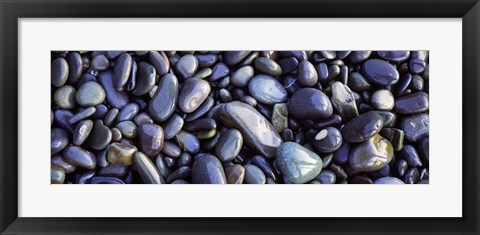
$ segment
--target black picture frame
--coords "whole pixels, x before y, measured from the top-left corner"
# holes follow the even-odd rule
[[[295,234],[309,233],[316,234],[386,234],[390,233],[415,234],[427,233],[434,234],[476,234],[480,233],[479,220],[479,139],[479,109],[480,5],[478,0],[413,0],[409,1],[395,0],[245,0],[122,0],[118,1],[100,0],[0,0],[1,29],[0,34],[1,41],[0,118],[0,233],[8,234],[42,233],[46,234],[93,233],[129,234],[154,233],[179,234],[194,233],[215,234],[222,233],[255,234],[265,233],[278,234],[282,233]],[[272,17],[351,17],[449,18],[462,18],[463,82],[463,125],[462,129],[463,167],[463,218],[457,218],[30,218],[18,217],[17,209],[18,199],[17,175],[18,171],[18,85],[17,80],[18,62],[18,18],[95,17],[101,18],[112,17]]]

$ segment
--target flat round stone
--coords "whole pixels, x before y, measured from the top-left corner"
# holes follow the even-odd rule
[[[200,150],[200,143],[197,137],[194,135],[188,132],[181,130],[175,137],[175,139],[181,149],[191,154],[195,154],[199,152]]]
[[[277,148],[276,153],[276,158],[277,164],[280,170],[285,177],[292,182],[298,184],[302,184],[307,182],[315,178],[319,174],[322,169],[323,162],[321,158],[317,154],[298,144],[294,142],[284,142]]]
[[[231,77],[231,83],[236,86],[242,88],[247,86],[251,78],[253,78],[254,74],[254,70],[252,66],[243,66],[234,72]]]
[[[316,134],[312,143],[314,147],[314,148],[323,153],[330,153],[336,151],[342,145],[343,141],[342,135],[339,130],[333,127],[327,127]]]
[[[101,85],[96,82],[91,81],[85,83],[80,87],[76,93],[76,99],[78,104],[84,107],[89,107],[97,105],[101,103],[105,100],[106,95],[105,91]]]
[[[406,184],[403,181],[395,177],[383,177],[378,179],[373,182],[375,184]]]
[[[185,79],[190,77],[195,74],[196,71],[198,67],[198,61],[196,57],[194,55],[190,54],[185,54],[187,55],[182,56],[175,66],[176,68],[177,75],[181,76],[180,77],[180,78]]]
[[[287,97],[287,92],[280,82],[274,78],[268,75],[262,75],[258,75],[254,77],[250,81],[248,86],[250,94],[258,101],[265,104],[272,105],[276,103],[281,103],[286,101]]]
[[[300,119],[310,119],[314,120],[319,119],[323,119],[327,118],[331,116],[333,112],[333,108],[331,103],[328,97],[321,91],[317,89],[313,88],[302,88],[294,93],[289,102],[289,114],[295,118]]]
[[[69,146],[64,150],[63,154],[65,158],[66,161],[74,165],[85,168],[91,170],[95,169],[96,167],[96,158],[94,154],[77,146]]]
[[[92,59],[91,64],[92,69],[99,71],[104,71],[108,69],[110,64],[110,63],[108,59],[105,55],[97,55]]]
[[[140,109],[140,107],[135,103],[130,103],[126,105],[125,105],[119,112],[117,116],[117,122],[128,121],[132,120],[138,113]]]
[[[404,114],[412,114],[421,113],[427,111],[429,108],[429,98],[427,93],[423,92],[417,92],[415,93],[414,93],[403,96],[397,98],[395,104],[395,110],[397,113]]]
[[[393,94],[388,90],[386,89],[381,89],[376,91],[372,94],[370,104],[371,102],[372,106],[378,110],[381,110],[388,111],[394,108],[395,102]]]
[[[399,80],[399,74],[395,67],[386,61],[379,59],[370,59],[365,62],[362,66],[362,71],[365,77],[371,82],[377,85],[382,86],[388,86],[396,84]]]

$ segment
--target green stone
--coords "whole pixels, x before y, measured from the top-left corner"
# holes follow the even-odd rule
[[[388,140],[377,134],[373,137],[359,144],[352,147],[349,154],[349,163],[351,167],[355,170],[360,171],[375,171],[380,169],[386,166],[390,162],[393,157],[393,148],[392,144]]]
[[[108,153],[107,158],[109,162],[123,166],[128,166],[132,165],[133,161],[132,161],[134,153],[137,152],[137,148],[135,147],[136,146],[119,143],[112,143],[109,147],[108,149]]]
[[[78,90],[76,94],[76,99],[78,104],[84,107],[89,107],[94,106],[101,103],[105,100],[106,95],[105,91],[101,85],[96,82],[92,81],[91,81],[84,83]]]
[[[56,105],[60,108],[65,109],[71,109],[75,107],[77,103],[76,100],[76,92],[75,88],[69,85],[65,85],[57,89],[54,94],[54,101]]]
[[[63,184],[63,183],[65,179],[65,172],[63,168],[57,165],[53,164],[51,164],[51,184]]]
[[[302,184],[307,182],[315,178],[319,174],[322,169],[323,164],[321,158],[317,154],[298,144],[294,142],[284,142],[277,148],[276,153],[276,157],[277,163],[283,175],[287,177],[291,182],[298,184]]]
[[[278,103],[274,105],[273,110],[272,116],[271,120],[274,127],[277,131],[279,133],[283,132],[283,131],[288,125],[288,105],[285,103]]]

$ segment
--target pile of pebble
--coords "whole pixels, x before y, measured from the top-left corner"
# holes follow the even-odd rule
[[[51,184],[292,184],[429,184],[429,76],[428,51],[52,51],[51,57]]]

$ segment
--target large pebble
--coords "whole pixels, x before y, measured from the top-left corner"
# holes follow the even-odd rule
[[[152,117],[154,119],[160,122],[164,122],[171,116],[174,111],[177,104],[178,95],[179,91],[179,86],[178,81],[175,75],[169,73],[162,77],[158,85],[158,87],[148,106],[149,113]]]
[[[189,78],[183,83],[178,99],[178,103],[179,107],[183,112],[187,113],[191,113],[197,109],[205,100],[210,92],[211,88],[208,82],[204,80],[196,78]]]
[[[298,66],[297,70],[298,76],[298,81],[301,85],[305,86],[310,87],[314,86],[318,81],[318,76],[314,66],[308,61],[306,60],[301,62]]]
[[[249,105],[236,101],[227,104],[220,109],[220,118],[225,125],[231,128],[234,128],[240,131],[247,146],[268,158],[272,158],[275,154],[275,150],[282,142],[281,138],[270,122],[266,119],[259,112]]]
[[[355,170],[360,171],[375,171],[380,169],[384,167],[392,160],[393,156],[393,147],[389,141],[379,135],[376,135],[366,141],[352,147],[350,151],[349,161],[349,165]]]
[[[197,58],[193,55],[192,54],[189,54],[182,56],[175,66],[176,66],[176,71],[180,78],[185,79],[191,77],[196,71],[198,67],[198,62]]]
[[[106,126],[104,125],[102,120],[98,119],[94,123],[92,130],[87,139],[86,142],[89,147],[95,150],[101,150],[105,148],[111,141],[112,137],[112,133],[110,129]]]
[[[170,63],[168,59],[163,53],[163,51],[161,55],[158,51],[151,51],[149,54],[149,62],[155,67],[156,71],[156,73],[160,76],[162,76],[167,73],[170,67]]]
[[[272,76],[277,76],[282,74],[282,70],[280,66],[274,61],[266,57],[257,57],[259,58],[255,59],[254,64],[255,68],[261,72],[268,74]]]
[[[321,91],[317,89],[313,88],[305,88],[298,90],[294,93],[289,102],[289,114],[295,118],[300,119],[312,119],[314,120],[319,119],[323,119],[327,118],[331,116],[333,112],[333,108],[328,96]]]
[[[75,107],[77,103],[76,98],[76,92],[75,88],[69,85],[65,85],[57,89],[54,94],[54,101],[57,106],[62,109],[71,109]]]
[[[193,184],[227,184],[226,176],[220,161],[214,156],[209,154],[205,154],[205,155],[195,159],[191,169],[191,174]]]
[[[68,143],[69,137],[68,133],[64,130],[60,128],[53,128],[51,131],[51,155],[53,155],[61,151],[66,147]]]
[[[285,142],[278,147],[276,151],[276,160],[282,174],[292,182],[298,184],[302,184],[307,182],[315,178],[319,174],[322,169],[322,159],[318,155],[302,146],[294,142]]]
[[[251,78],[253,78],[254,74],[254,70],[252,66],[245,66],[240,68],[233,73],[231,77],[231,83],[236,86],[242,88],[247,86]]]

